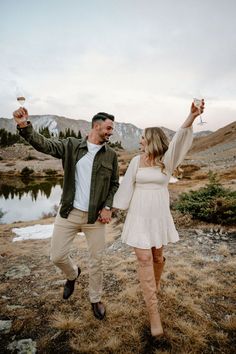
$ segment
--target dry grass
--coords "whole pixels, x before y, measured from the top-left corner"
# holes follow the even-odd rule
[[[225,244],[221,244],[223,245],[219,245],[218,249],[218,253],[221,255],[226,256],[224,257],[230,256],[230,252],[228,246]]]
[[[94,354],[98,353],[131,354],[167,353],[188,354],[217,353],[226,354],[233,353],[235,348],[234,335],[236,320],[233,314],[235,307],[235,295],[233,287],[235,268],[235,260],[232,255],[232,245],[220,244],[212,251],[224,257],[221,262],[205,259],[200,246],[188,249],[187,242],[192,241],[190,236],[177,244],[169,246],[166,251],[167,260],[158,297],[160,311],[166,336],[164,340],[156,341],[151,338],[147,314],[137,278],[135,257],[131,249],[125,248],[115,251],[107,250],[104,262],[105,273],[104,280],[104,295],[103,300],[107,308],[106,320],[100,321],[93,317],[88,297],[88,278],[86,241],[81,237],[76,240],[72,251],[74,258],[78,260],[82,268],[79,284],[76,284],[75,294],[67,302],[61,299],[62,292],[61,275],[49,261],[48,252],[50,240],[31,241],[11,244],[11,226],[1,226],[4,236],[0,238],[1,246],[4,250],[2,261],[0,293],[1,319],[13,319],[13,325],[10,333],[2,336],[0,348],[2,354],[14,335],[16,339],[29,338],[36,340],[38,353],[81,353]],[[31,275],[20,280],[7,279],[3,274],[17,264],[27,264],[31,270]],[[108,248],[117,237],[116,233],[112,234],[111,228],[108,237]],[[8,305],[20,305],[24,307],[11,309]],[[8,300],[2,299],[3,295],[8,297]]]

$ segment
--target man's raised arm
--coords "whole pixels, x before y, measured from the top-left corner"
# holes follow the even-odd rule
[[[17,128],[21,136],[37,150],[46,154],[52,155],[54,157],[58,158],[62,158],[64,154],[65,150],[65,141],[50,139],[46,138],[42,135],[35,131],[31,123],[28,119],[28,111],[23,107],[15,111],[13,114],[14,119],[17,124]]]

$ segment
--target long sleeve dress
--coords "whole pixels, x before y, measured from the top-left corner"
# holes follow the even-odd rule
[[[164,155],[162,160],[165,165],[164,174],[159,166],[149,167],[139,167],[140,161],[140,155],[134,157],[131,161],[119,188],[114,197],[113,203],[113,207],[119,209],[128,210],[121,237],[123,242],[131,246],[144,249],[149,249],[153,247],[159,248],[171,242],[177,242],[179,239],[178,233],[175,227],[170,210],[169,199],[168,184],[171,176],[174,170],[183,160],[192,143],[193,138],[192,127],[180,128],[176,133],[170,143],[168,149]]]

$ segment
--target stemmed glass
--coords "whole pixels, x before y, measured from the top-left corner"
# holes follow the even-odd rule
[[[26,99],[25,98],[24,96],[17,96],[17,101],[21,107],[23,107]]]
[[[16,90],[16,98],[17,102],[20,106],[21,107],[23,108],[25,103],[26,99],[24,95],[23,90],[21,88],[17,87]],[[27,120],[25,117],[24,120],[22,117],[21,122],[23,122]]]
[[[198,108],[200,115],[199,114],[200,122],[199,121],[198,125],[202,125],[207,123],[207,122],[202,120],[201,112],[200,109],[202,104],[202,100],[200,99],[194,98],[194,105],[197,109]]]
[[[22,88],[22,87],[17,84],[16,88],[15,89],[16,98],[18,103],[21,107],[23,107],[26,99],[25,98],[24,92]]]

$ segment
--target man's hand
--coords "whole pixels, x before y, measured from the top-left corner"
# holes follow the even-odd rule
[[[107,222],[107,224],[111,221],[112,211],[110,210],[106,210],[108,209],[103,208],[100,212],[98,219],[98,221],[100,221],[102,223],[106,224]]]
[[[20,127],[22,128],[27,126],[28,115],[28,111],[23,107],[22,107],[17,110],[13,112],[13,116],[15,121],[19,126]]]

